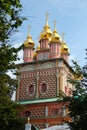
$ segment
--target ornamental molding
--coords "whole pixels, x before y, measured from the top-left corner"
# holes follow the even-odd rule
[[[55,67],[55,64],[51,62],[45,62],[47,63],[43,63],[40,67],[40,69],[53,68]]]
[[[27,65],[23,67],[20,69],[20,72],[26,71],[30,71],[35,70],[35,65]]]

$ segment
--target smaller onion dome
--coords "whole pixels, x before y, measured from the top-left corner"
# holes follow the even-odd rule
[[[37,48],[36,46],[36,51],[40,50],[40,44],[38,44]]]
[[[24,42],[23,45],[24,43],[24,47],[30,47],[34,48],[34,41],[33,41],[31,36],[29,32],[31,30],[28,30],[28,34],[27,38]]]
[[[52,34],[50,42],[58,42],[59,44],[60,40],[60,37],[56,29],[56,24],[54,20],[54,27],[53,34]]]
[[[65,53],[69,54],[69,49],[65,42],[63,41],[61,45],[61,53]]]
[[[37,52],[35,50],[33,60],[36,61],[37,59]]]
[[[50,27],[48,24],[48,14],[46,17],[46,23],[44,27],[42,32],[40,34],[40,40],[45,39],[49,39],[52,34],[52,30],[51,32]]]
[[[62,35],[62,39],[61,46],[61,53],[64,53],[69,54],[69,50],[68,45],[67,47],[65,40],[64,42],[64,37],[65,33],[63,31]]]

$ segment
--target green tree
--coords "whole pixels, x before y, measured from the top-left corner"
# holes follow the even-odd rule
[[[21,25],[24,18],[20,17],[19,15],[22,8],[22,5],[20,4],[20,0],[0,0],[0,42],[4,42],[5,40],[9,39],[10,35],[12,35],[13,32],[17,31],[17,28]]]
[[[87,130],[87,64],[85,65],[83,66],[85,67],[81,67],[77,64],[78,63],[73,61],[74,65],[75,77],[76,78],[72,79],[69,77],[68,81],[74,86],[76,87],[74,88],[76,89],[72,90],[72,96],[67,98],[67,96],[66,99],[70,102],[69,105],[69,116],[71,117],[72,121],[67,123],[69,124],[71,130]]]
[[[22,23],[25,18],[20,17],[20,15],[19,15],[22,8],[22,6],[20,2],[20,0],[0,0],[0,129],[3,130],[9,129],[10,130],[19,130],[19,128],[18,124],[22,126],[24,126],[20,123],[22,123],[18,116],[19,111],[16,109],[20,106],[16,104],[17,103],[11,100],[14,90],[16,90],[17,86],[17,80],[11,76],[9,75],[9,71],[13,73],[12,74],[17,76],[17,67],[15,63],[19,58],[18,57],[18,52],[20,51],[21,47],[16,48],[11,46],[9,43],[11,35],[13,35],[14,32],[17,31],[19,26],[21,26]]]

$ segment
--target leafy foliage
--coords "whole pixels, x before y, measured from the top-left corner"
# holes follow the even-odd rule
[[[67,96],[66,99],[70,102],[69,105],[69,116],[71,117],[72,121],[70,122],[68,122],[71,129],[72,130],[87,130],[87,122],[86,124],[87,120],[87,64],[83,67],[82,68],[77,64],[78,63],[73,61],[75,74],[75,78],[73,79],[72,80],[70,76],[68,80],[74,87],[75,85],[75,89],[73,90],[72,91],[72,96],[67,98]]]
[[[6,39],[9,39],[9,36],[13,33],[11,32],[17,31],[18,26],[20,26],[21,25],[24,18],[23,18],[19,16],[22,6],[20,3],[20,0],[0,0],[0,33],[1,37],[0,35],[0,41],[4,42]]]
[[[13,93],[14,89],[15,91],[17,87],[17,80],[9,74],[9,70],[12,74],[12,75],[17,76],[17,67],[15,63],[19,58],[18,57],[18,52],[20,51],[21,47],[17,48],[13,47],[9,44],[10,37],[13,33],[13,32],[17,31],[18,27],[21,26],[22,22],[25,18],[20,17],[19,15],[22,8],[22,6],[20,2],[20,0],[0,0],[0,129],[3,130],[9,129],[10,130],[16,130],[21,128],[21,130],[24,126],[22,121],[19,119],[18,115],[20,111],[19,112],[17,108],[20,106],[17,103],[11,100]]]

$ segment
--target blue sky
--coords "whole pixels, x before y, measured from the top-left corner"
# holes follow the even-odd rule
[[[62,33],[65,32],[65,34],[64,38],[70,50],[70,60],[73,59],[75,59],[81,66],[84,65],[85,61],[85,48],[87,48],[87,44],[86,46],[87,40],[87,0],[21,0],[22,6],[23,4],[23,9],[21,13],[21,15],[26,17],[29,19],[25,21],[24,21],[22,25],[19,29],[19,32],[15,34],[15,43],[17,43],[17,45],[21,45],[25,40],[27,36],[28,32],[28,26],[31,26],[31,30],[30,32],[35,43],[37,45],[40,32],[43,30],[43,26],[45,25],[45,15],[48,11],[49,15],[49,24],[51,28],[52,31],[54,27],[53,22],[55,19],[57,22],[57,23],[56,27],[59,34],[61,36]],[[22,52],[20,52],[21,60],[22,62]]]

